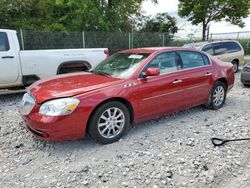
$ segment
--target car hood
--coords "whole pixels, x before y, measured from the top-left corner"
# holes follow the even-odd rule
[[[30,93],[35,97],[37,103],[41,103],[47,100],[55,98],[59,98],[75,96],[76,95],[106,87],[111,85],[115,85],[124,82],[124,80],[107,76],[98,75],[90,73],[73,73],[71,74],[67,74],[53,77],[49,79],[45,80],[38,81],[31,85],[27,90]]]

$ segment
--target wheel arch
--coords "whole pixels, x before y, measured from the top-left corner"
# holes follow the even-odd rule
[[[88,61],[84,60],[72,60],[70,61],[65,61],[61,63],[60,64],[57,69],[57,75],[59,74],[63,74],[60,72],[63,68],[64,67],[69,66],[71,68],[78,67],[83,66],[81,67],[86,67],[86,70],[88,70],[92,68],[91,64]]]
[[[236,58],[231,61],[232,63],[235,62],[239,65],[239,59]]]
[[[125,105],[128,109],[130,116],[130,123],[133,124],[134,120],[134,110],[132,105],[127,99],[120,97],[113,97],[115,98],[110,98],[103,101],[96,106],[92,111],[88,119],[87,123],[87,127],[86,131],[88,132],[89,124],[91,119],[93,115],[99,107],[106,103],[114,101],[120,102]]]
[[[228,80],[224,77],[220,78],[215,81],[218,82],[218,81],[224,83],[226,87],[227,90],[228,88]]]

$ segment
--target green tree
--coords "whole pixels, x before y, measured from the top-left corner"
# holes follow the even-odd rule
[[[176,18],[169,15],[167,14],[169,13],[159,13],[155,15],[157,16],[151,17],[147,17],[143,19],[146,19],[144,26],[143,25],[141,31],[146,32],[157,32],[162,33],[175,34],[178,30]]]
[[[250,1],[248,0],[204,0],[200,1],[196,0],[179,0],[179,7],[178,13],[181,17],[185,17],[194,25],[202,24],[202,40],[205,40],[206,32],[209,23],[212,21],[218,22],[224,20],[240,27],[244,27],[245,23],[241,20],[244,18],[247,18],[250,12],[249,13],[250,5]]]
[[[49,31],[53,30],[60,31],[78,31],[82,30],[89,31],[127,31],[132,27],[130,21],[131,16],[137,14],[141,14],[141,5],[144,0],[128,0],[125,2],[122,0],[0,0],[0,28],[20,28],[34,30]],[[157,3],[157,0],[150,0],[156,3]]]

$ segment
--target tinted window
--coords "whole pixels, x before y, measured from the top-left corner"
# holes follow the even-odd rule
[[[204,63],[204,59],[202,55],[202,54],[196,52],[186,51],[181,51],[177,52],[179,53],[182,60],[182,64],[183,64],[182,68],[185,69],[194,68],[206,65],[205,61]]]
[[[214,49],[213,49],[211,44],[207,44],[209,45],[205,45],[202,49],[202,51],[203,51],[211,55],[214,55]]]
[[[211,64],[209,59],[206,55],[202,54],[205,65],[210,65]]]
[[[7,36],[7,34],[3,32],[0,32],[0,51],[8,51],[9,49],[9,44]]]
[[[174,52],[166,52],[168,53],[163,53],[157,56],[148,64],[147,68],[151,68],[151,67],[155,68],[159,68],[160,70],[160,74],[163,74],[173,72],[177,70],[178,70],[178,68],[176,64],[176,53]]]
[[[237,52],[241,50],[241,48],[238,43],[234,42],[225,42],[221,43],[216,43],[212,45],[214,50],[214,55],[219,55],[229,53]]]

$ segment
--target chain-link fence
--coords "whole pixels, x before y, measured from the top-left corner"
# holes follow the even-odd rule
[[[147,47],[171,46],[176,44],[168,34],[162,33],[152,33],[130,32],[40,32],[24,30],[18,30],[18,36],[20,43],[21,49],[24,50],[50,49],[58,49],[81,48],[108,48],[112,54],[113,53],[120,50],[132,48]]]
[[[185,39],[174,40],[173,37],[165,33],[134,32],[54,32],[44,32],[24,30],[19,29],[18,32],[18,36],[20,43],[21,49],[24,50],[52,49],[61,49],[84,48],[108,48],[111,54],[120,50],[133,48],[148,47],[173,46],[181,46],[187,43],[191,43],[196,42]],[[246,54],[250,54],[250,31],[246,32],[219,33],[211,33],[209,40],[214,40],[233,39],[238,40],[242,45],[245,50]]]

